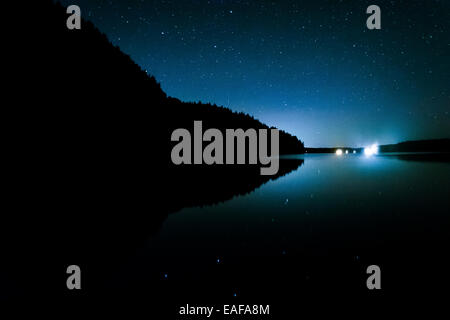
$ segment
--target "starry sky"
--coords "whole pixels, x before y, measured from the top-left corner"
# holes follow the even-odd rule
[[[76,4],[80,6],[83,18],[90,20],[149,74],[154,75],[168,95],[186,101],[211,102],[251,114],[261,121],[297,135],[308,147],[343,146],[363,146],[374,143],[393,143],[406,140],[450,137],[450,0],[414,0],[402,1],[370,0],[258,1],[226,0],[61,0],[62,5]],[[368,30],[366,8],[374,3],[381,8],[381,30]]]

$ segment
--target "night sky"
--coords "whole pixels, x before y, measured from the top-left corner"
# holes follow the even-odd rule
[[[450,0],[369,1],[345,0],[284,1],[192,0],[167,1],[129,0],[63,0],[63,5],[76,4],[80,6],[83,18],[89,19],[117,45],[151,75],[155,76],[167,94],[185,101],[211,102],[251,114],[260,120],[296,135],[311,147],[344,145],[349,146],[362,146],[374,143],[393,143],[405,140],[450,137]],[[366,8],[372,4],[380,5],[382,30],[368,30],[366,26]]]

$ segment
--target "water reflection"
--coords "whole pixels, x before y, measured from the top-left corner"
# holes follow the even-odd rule
[[[450,167],[446,161],[424,161],[424,155],[392,155],[367,157],[353,154],[338,157],[333,153],[293,157],[306,160],[301,168],[279,179],[269,182],[251,193],[214,206],[184,209],[168,218],[160,232],[148,245],[142,253],[145,258],[136,263],[154,272],[155,279],[162,269],[173,278],[183,281],[193,280],[205,284],[213,279],[221,284],[219,288],[240,287],[257,294],[250,286],[254,286],[268,297],[272,295],[267,290],[277,288],[280,280],[303,285],[311,279],[315,279],[314,287],[344,281],[332,277],[331,268],[347,276],[347,280],[356,281],[354,276],[364,276],[364,264],[375,262],[389,268],[399,279],[396,285],[403,284],[411,274],[405,274],[402,266],[413,262],[421,265],[431,257],[443,263],[440,258],[445,249],[444,241],[450,205],[448,195],[450,191]],[[267,291],[258,284],[258,278],[263,276]]]

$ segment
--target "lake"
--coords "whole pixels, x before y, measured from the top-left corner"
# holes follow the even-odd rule
[[[160,229],[136,255],[124,269],[136,275],[136,283],[143,280],[143,273],[149,283],[171,281],[171,290],[182,290],[182,283],[194,283],[200,288],[209,288],[211,296],[225,296],[238,295],[253,297],[257,291],[262,297],[273,296],[274,287],[284,291],[286,283],[307,288],[334,286],[348,286],[349,290],[365,289],[366,271],[367,265],[376,264],[384,271],[383,288],[399,290],[410,284],[410,277],[416,275],[418,279],[413,287],[427,284],[431,273],[445,267],[443,256],[446,251],[445,238],[448,229],[450,201],[450,168],[447,155],[443,160],[438,157],[417,154],[403,155],[388,154],[369,157],[357,154],[338,156],[334,154],[311,155],[291,156],[304,159],[304,164],[295,171],[263,185],[252,192],[217,205],[200,208],[187,208],[169,216]],[[418,274],[414,274],[415,267],[423,269]]]

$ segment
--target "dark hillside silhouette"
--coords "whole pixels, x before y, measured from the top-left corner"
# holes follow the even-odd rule
[[[211,204],[250,192],[265,182],[295,169],[302,164],[302,160],[281,160],[278,176],[260,176],[258,166],[245,166],[175,167],[168,162],[171,147],[169,134],[178,127],[191,128],[194,120],[202,120],[205,128],[268,128],[251,116],[213,105],[198,103],[186,103],[166,96],[155,79],[145,72],[89,22],[83,20],[81,30],[67,30],[66,24],[67,15],[63,7],[50,1],[35,1],[25,10],[40,19],[38,25],[20,30],[18,54],[12,64],[15,72],[7,73],[13,85],[6,95],[10,102],[7,115],[6,158],[8,211],[2,214],[5,242],[4,251],[11,263],[4,266],[25,288],[30,281],[26,268],[34,261],[42,261],[42,277],[32,281],[46,281],[33,288],[52,288],[65,279],[65,273],[54,269],[72,264],[74,260],[88,265],[92,274],[104,271],[100,265],[97,271],[90,262],[129,252],[131,247],[144,241],[149,235],[157,230],[167,215],[184,207]],[[280,132],[280,153],[303,153],[303,143],[293,136]],[[55,271],[62,278],[53,283]]]
[[[450,139],[432,139],[428,140],[407,141],[395,144],[383,145],[379,147],[380,152],[450,152]]]

